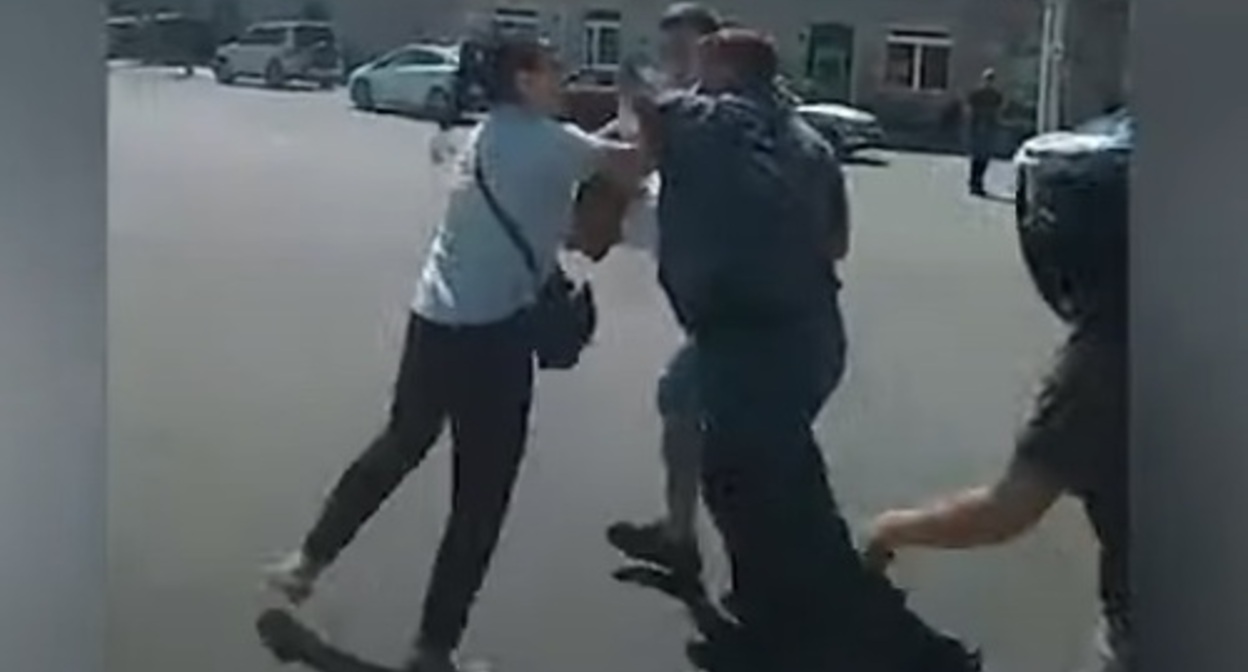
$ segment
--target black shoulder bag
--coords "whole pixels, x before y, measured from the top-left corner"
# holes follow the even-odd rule
[[[566,370],[574,367],[591,340],[597,325],[597,308],[592,289],[588,283],[578,285],[571,280],[558,264],[550,275],[544,277],[538,265],[536,254],[517,223],[500,204],[487,184],[479,159],[474,161],[474,178],[487,204],[512,243],[523,259],[533,277],[537,294],[535,303],[529,310],[530,327],[539,368],[551,370]]]

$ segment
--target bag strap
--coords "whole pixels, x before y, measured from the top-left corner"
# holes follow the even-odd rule
[[[473,160],[474,178],[488,206],[513,245],[524,259],[525,264],[540,286],[541,274],[535,253],[530,243],[523,234],[519,225],[501,205],[487,183],[478,153]]]

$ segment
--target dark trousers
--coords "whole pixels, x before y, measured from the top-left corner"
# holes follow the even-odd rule
[[[991,126],[980,126],[972,125],[969,131],[968,146],[969,165],[968,187],[974,193],[981,193],[985,192],[984,183],[985,178],[995,148],[996,136],[996,128]]]
[[[828,483],[825,463],[813,432],[813,421],[843,375],[846,341],[838,309],[803,323],[717,328],[697,334],[699,380],[706,410],[706,437],[703,472],[704,499],[723,538],[731,563],[733,586],[745,632],[766,653],[775,672],[787,672],[833,661],[852,665],[844,669],[935,672],[960,668],[943,666],[928,650],[945,644],[955,660],[962,647],[938,636],[908,611],[901,595],[885,578],[865,570]]]
[[[970,158],[970,165],[968,185],[970,191],[977,194],[985,192],[985,177],[990,164],[990,158],[983,154],[975,154],[973,153]]]
[[[533,367],[530,339],[520,317],[487,326],[453,327],[438,325],[413,314],[408,331],[397,380],[391,414],[386,428],[340,478],[303,547],[309,559],[327,564],[333,561],[411,470],[421,463],[449,420],[453,441],[453,490],[451,511],[426,595],[419,643],[451,652],[458,647],[468,619],[468,613],[483,582],[500,533],[524,451],[532,393]]]

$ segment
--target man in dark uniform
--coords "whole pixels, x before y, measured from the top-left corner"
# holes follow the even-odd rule
[[[646,145],[655,153],[662,182],[658,204],[660,280],[678,319],[698,348],[694,367],[704,424],[703,488],[705,501],[723,537],[731,561],[735,613],[751,646],[768,670],[784,672],[845,668],[869,672],[968,672],[978,664],[958,643],[931,630],[907,609],[902,597],[883,576],[864,567],[827,483],[825,465],[811,425],[843,374],[846,340],[837,298],[839,282],[834,261],[848,251],[844,177],[833,150],[798,116],[775,85],[778,58],[770,42],[751,31],[730,28],[703,39],[700,90],[668,96],[653,107],[640,100],[637,109]]]
[[[1128,672],[1133,669],[1127,549],[1128,532],[1127,419],[1127,163],[1119,149],[1086,156],[1071,155],[1043,178],[1035,200],[1020,222],[1027,262],[1041,294],[1073,328],[1038,399],[1032,417],[1016,441],[1011,464],[995,484],[966,490],[921,508],[888,512],[877,518],[867,556],[872,565],[883,568],[898,550],[913,547],[960,549],[1006,543],[1034,528],[1063,493],[1079,497],[1100,544],[1100,592],[1103,620],[1093,668],[1105,672]]]
[[[984,181],[996,144],[1000,123],[1000,119],[1005,100],[996,85],[996,76],[994,70],[988,70],[983,73],[980,85],[970,93],[967,99],[968,117],[968,150],[970,159],[969,190],[973,195],[982,196],[986,194]]]

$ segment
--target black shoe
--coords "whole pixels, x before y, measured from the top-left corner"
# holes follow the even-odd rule
[[[721,595],[719,602],[720,607],[730,616],[738,621],[742,621],[742,607],[739,596],[734,592],[730,591]]]
[[[607,537],[609,543],[632,560],[656,565],[684,578],[700,579],[703,567],[700,553],[695,543],[675,543],[664,532],[660,524],[638,525],[629,523],[618,523],[608,528]]]
[[[950,641],[947,646],[940,650],[935,650],[926,658],[914,666],[914,672],[983,672],[982,654],[978,651],[971,651],[961,646],[960,642]]]

